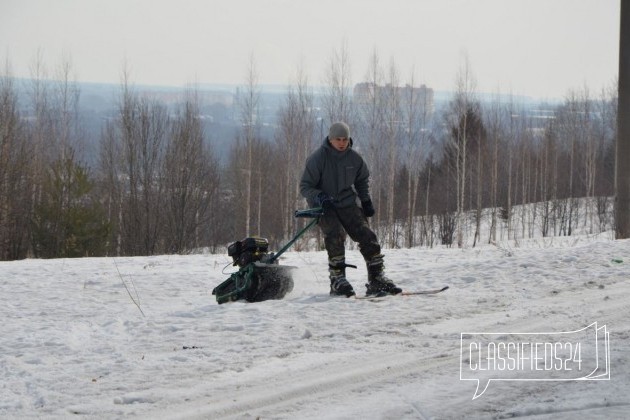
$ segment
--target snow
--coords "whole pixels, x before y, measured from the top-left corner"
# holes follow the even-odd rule
[[[297,266],[294,291],[283,300],[254,303],[239,302],[217,305],[210,291],[229,276],[221,271],[229,262],[227,255],[207,255],[30,260],[0,263],[0,418],[149,418],[153,419],[240,418],[396,419],[407,418],[501,418],[527,416],[538,419],[563,418],[628,418],[630,396],[630,241],[612,241],[609,234],[592,237],[541,239],[463,249],[413,249],[385,250],[388,275],[407,291],[451,286],[446,292],[430,296],[389,297],[375,301],[329,297],[325,252],[286,252],[281,263]],[[610,381],[492,381],[484,395],[474,400],[475,382],[460,380],[460,335],[467,331],[506,332],[575,331],[595,322],[610,332]],[[347,251],[347,261],[361,266],[347,274],[358,293],[363,293],[366,274],[358,251]]]

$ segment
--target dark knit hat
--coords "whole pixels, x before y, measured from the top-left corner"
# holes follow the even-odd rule
[[[346,123],[342,122],[335,122],[330,126],[329,133],[329,139],[342,138],[350,138],[350,128]]]

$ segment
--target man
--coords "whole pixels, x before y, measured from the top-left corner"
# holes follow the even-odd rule
[[[330,126],[329,133],[323,143],[307,160],[300,184],[300,191],[311,207],[323,207],[324,213],[318,224],[322,230],[329,261],[330,295],[355,296],[353,288],[346,278],[345,245],[346,234],[359,245],[360,251],[366,262],[368,272],[367,295],[397,294],[403,291],[384,275],[384,259],[376,234],[369,228],[367,217],[372,217],[375,212],[369,192],[369,170],[362,157],[353,149],[349,126],[343,122],[336,122]],[[358,198],[362,206],[356,203]]]

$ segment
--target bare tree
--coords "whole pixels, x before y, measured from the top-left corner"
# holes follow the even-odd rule
[[[385,149],[386,161],[385,171],[386,187],[386,223],[388,235],[388,242],[390,247],[394,247],[397,245],[396,236],[396,226],[394,218],[396,182],[396,171],[398,168],[398,154],[399,140],[401,136],[401,128],[403,119],[401,105],[402,100],[399,85],[399,76],[397,67],[393,60],[390,63],[388,75],[388,82],[383,90],[384,100],[384,122],[383,143],[382,147]]]
[[[507,225],[508,239],[513,239],[514,232],[513,227],[513,205],[515,201],[514,196],[516,190],[515,185],[516,180],[515,172],[514,155],[513,150],[515,150],[518,144],[519,130],[519,125],[520,121],[518,117],[518,112],[512,95],[510,101],[507,105],[507,111],[509,115],[509,120],[506,137],[507,163],[507,186],[504,198],[505,205],[503,212],[503,217]]]
[[[167,251],[181,253],[200,246],[201,230],[210,223],[212,201],[217,199],[219,180],[218,164],[211,152],[204,144],[204,133],[199,118],[199,102],[197,92],[188,92],[184,103],[178,111],[171,127],[171,132],[165,154],[163,176],[165,185],[164,190],[164,200],[166,228],[165,239]]]
[[[541,220],[541,232],[544,237],[548,236],[553,222],[553,210],[554,204],[557,200],[557,174],[555,162],[558,153],[557,144],[557,135],[555,131],[553,119],[545,127],[542,139],[540,164],[541,166],[541,197],[543,201],[542,205]]]
[[[584,86],[580,99],[580,105],[582,109],[579,116],[582,135],[580,138],[580,147],[582,156],[584,193],[585,201],[584,205],[585,210],[584,225],[588,225],[588,233],[594,233],[594,226],[595,202],[594,198],[597,173],[597,163],[599,152],[599,143],[595,131],[595,121],[593,104],[588,87]]]
[[[382,139],[384,131],[384,102],[385,98],[382,91],[384,83],[384,73],[378,53],[375,48],[371,56],[365,78],[366,82],[355,87],[354,101],[357,111],[357,121],[356,128],[352,130],[358,134],[362,148],[365,152],[365,157],[373,174],[382,174],[385,169],[385,161],[382,157]],[[380,236],[383,216],[382,205],[385,201],[382,197],[384,186],[384,178],[380,176],[373,176],[371,180],[371,191],[376,209],[375,217],[376,223],[375,229]]]
[[[39,50],[31,66],[30,96],[31,114],[29,129],[32,147],[33,172],[31,217],[42,205],[49,206],[50,191],[45,190],[51,187],[50,180],[55,174],[61,177],[59,181],[61,186],[57,203],[58,217],[51,218],[51,223],[56,224],[58,243],[64,242],[61,225],[71,201],[68,189],[70,180],[66,179],[72,172],[55,170],[67,164],[72,168],[75,163],[75,149],[80,145],[78,109],[79,91],[77,83],[71,80],[72,67],[70,56],[63,56],[54,82],[50,81],[48,72],[43,62],[43,53]],[[59,251],[53,250],[51,256]],[[31,243],[32,248],[38,244]],[[72,161],[68,162],[69,157]]]
[[[324,83],[326,87],[326,91],[323,98],[323,105],[325,116],[329,125],[336,121],[344,121],[353,127],[356,117],[351,92],[352,85],[351,76],[351,65],[348,50],[345,41],[339,51],[334,50],[328,64],[328,70],[326,74]]]
[[[527,124],[530,122],[525,118],[520,118],[523,123],[519,141],[520,172],[521,180],[520,190],[521,194],[520,200],[521,222],[521,238],[527,238],[528,227],[533,225],[528,220],[530,213],[526,204],[532,202],[531,197],[530,190],[532,183],[531,168],[532,170],[531,159],[534,154],[532,137],[530,128]]]
[[[244,214],[245,230],[245,235],[250,237],[253,202],[252,195],[252,187],[254,166],[253,153],[258,131],[258,121],[260,102],[260,90],[258,84],[258,76],[255,59],[252,53],[249,60],[244,91],[239,93],[238,97],[238,101],[240,109],[240,116],[241,130],[239,139],[243,142],[242,146],[245,157],[244,167],[240,167],[245,179],[244,204],[245,216]]]
[[[313,110],[314,105],[313,94],[309,87],[307,78],[302,68],[298,68],[297,74],[296,85],[289,88],[285,101],[279,109],[279,129],[276,138],[278,153],[282,157],[281,162],[283,176],[279,176],[277,182],[282,184],[279,193],[284,197],[281,201],[282,229],[283,237],[287,238],[296,230],[298,221],[293,216],[293,210],[300,207],[302,199],[299,193],[299,181],[305,160],[313,147],[313,140],[316,122]]]
[[[114,255],[121,255],[122,251],[122,236],[120,227],[122,223],[122,211],[123,207],[122,203],[124,196],[123,178],[120,161],[122,155],[120,142],[118,140],[117,126],[112,123],[108,123],[105,127],[101,136],[99,160],[99,174],[100,188],[106,208],[106,219],[108,224],[112,227],[111,231],[110,240],[107,244],[106,248],[113,251]]]
[[[31,123],[29,126],[29,134],[32,150],[33,173],[32,194],[31,202],[33,207],[30,210],[31,215],[34,211],[34,207],[41,203],[43,193],[42,188],[45,181],[45,173],[46,169],[53,160],[52,154],[56,151],[54,147],[55,143],[53,135],[54,131],[51,109],[50,98],[50,84],[47,70],[44,65],[43,52],[39,49],[31,64],[30,99],[31,111]]]
[[[498,218],[499,198],[499,172],[500,162],[499,155],[500,146],[505,135],[506,116],[505,107],[501,104],[500,95],[497,94],[495,98],[490,105],[488,110],[484,114],[484,119],[487,130],[489,147],[491,147],[490,165],[490,222],[489,243],[494,243],[497,239]]]
[[[44,140],[46,145],[41,148],[41,169],[43,176],[32,215],[33,225],[32,245],[35,256],[49,257],[97,255],[102,252],[102,237],[107,234],[108,227],[100,219],[102,215],[98,201],[94,199],[92,192],[93,182],[90,170],[78,161],[77,151],[83,148],[78,106],[79,102],[80,90],[76,81],[71,80],[72,66],[70,56],[63,56],[57,71],[54,82],[44,85],[45,90],[41,94],[36,80],[34,87],[35,109],[40,109],[35,115],[43,117],[42,121],[36,121],[35,138],[38,143]],[[51,129],[41,137],[42,124]]]
[[[119,247],[118,252],[128,255],[151,255],[159,250],[160,231],[163,226],[163,208],[161,204],[163,185],[160,175],[164,155],[165,137],[168,132],[169,120],[164,106],[141,97],[135,93],[130,85],[128,71],[124,72],[117,120],[109,124],[105,131],[101,155],[102,170],[108,182],[105,186],[109,200],[108,206],[111,217],[113,204],[118,207],[118,216],[115,225],[120,236],[118,240]],[[112,200],[118,201],[115,205]]]
[[[407,188],[407,234],[407,246],[412,247],[415,243],[415,227],[417,199],[421,172],[428,157],[428,127],[431,111],[429,101],[429,93],[425,86],[417,88],[415,84],[415,76],[412,70],[410,81],[403,90],[402,101],[402,112],[404,124],[404,137],[402,153],[402,161],[409,172]]]
[[[611,222],[609,209],[609,205],[614,194],[614,170],[608,159],[610,152],[614,149],[616,130],[616,121],[617,101],[616,96],[617,88],[616,82],[606,87],[602,88],[597,103],[596,113],[602,117],[598,119],[595,137],[597,138],[598,145],[597,174],[595,189],[598,222],[600,231],[604,231],[610,228]]]
[[[566,211],[566,217],[563,216],[562,232],[564,235],[571,236],[575,227],[578,204],[576,198],[575,171],[578,163],[578,159],[576,159],[578,139],[583,136],[580,120],[581,119],[580,112],[581,112],[578,95],[575,91],[570,91],[567,96],[563,105],[557,114],[557,119],[559,127],[560,142],[568,158],[567,177],[565,186],[566,190],[560,192],[565,201]]]
[[[8,60],[0,78],[0,260],[9,260],[25,258],[29,249],[30,216],[32,208],[32,196],[33,171],[32,148],[28,141],[26,130],[22,117],[19,111],[17,91],[10,70]]]
[[[72,62],[70,56],[63,56],[56,73],[53,100],[53,108],[57,151],[59,159],[65,160],[68,153],[76,153],[77,150],[82,148],[80,141],[78,108],[79,104],[80,90],[76,81],[72,79]]]
[[[476,82],[471,69],[468,57],[464,55],[464,60],[458,71],[456,78],[456,90],[454,99],[450,103],[449,113],[451,121],[449,125],[457,128],[452,131],[451,146],[455,152],[455,165],[457,180],[456,184],[457,192],[457,232],[456,234],[458,246],[463,248],[464,244],[464,214],[466,202],[467,160],[467,153],[469,137],[468,131],[469,127],[468,118],[476,101],[475,96]]]

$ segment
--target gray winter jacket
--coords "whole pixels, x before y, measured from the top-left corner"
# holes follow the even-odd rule
[[[352,149],[352,139],[350,139],[350,146],[345,151],[341,152],[333,148],[326,138],[321,146],[308,157],[300,184],[300,193],[307,199],[309,206],[313,207],[317,205],[316,198],[319,193],[323,191],[333,197],[335,206],[339,208],[348,207],[356,203],[357,195],[361,202],[370,200],[369,189],[369,170],[364,160],[357,152]]]

